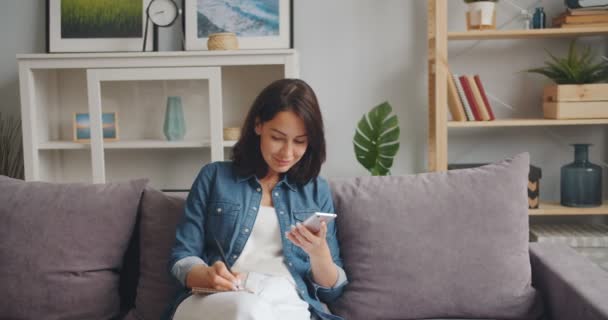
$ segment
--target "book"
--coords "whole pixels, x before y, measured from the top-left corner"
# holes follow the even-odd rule
[[[608,15],[608,8],[604,8],[601,7],[597,8],[592,8],[572,9],[568,8],[566,12],[570,15],[578,16],[576,15]]]
[[[469,83],[474,98],[477,105],[479,109],[479,113],[482,121],[489,121],[490,117],[484,102],[482,98],[479,90],[477,86],[473,77],[471,76],[467,76],[466,78]]]
[[[563,24],[562,23],[561,28],[589,28],[596,27],[603,28],[608,27],[608,23],[588,23],[586,24]]]
[[[482,121],[482,118],[480,113],[479,108],[475,99],[471,88],[466,76],[459,76],[459,80],[462,86],[465,95],[474,117],[475,121]]]
[[[561,15],[553,19],[553,25],[572,24],[576,24],[599,23],[608,23],[608,15],[596,14],[594,15]]]
[[[483,100],[491,120],[495,120],[495,116],[486,93],[484,86],[483,86],[479,75],[474,75],[474,79],[480,92],[482,99]]]
[[[459,79],[459,75],[455,74],[451,75],[453,79],[458,93],[462,104],[464,109],[465,114],[468,121],[475,121],[475,118],[472,111],[465,94]]]
[[[467,121],[467,118],[465,114],[463,106],[458,93],[456,87],[452,74],[449,70],[448,73],[448,107],[454,121]]]

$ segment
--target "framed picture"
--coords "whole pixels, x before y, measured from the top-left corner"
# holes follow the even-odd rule
[[[74,113],[73,126],[73,138],[75,142],[90,142],[91,136],[89,113]],[[118,141],[118,125],[116,112],[102,113],[102,123],[103,137],[104,141]]]
[[[293,1],[289,0],[183,0],[184,16],[185,50],[207,50],[207,42],[209,34],[225,32],[231,32],[237,34],[239,49],[266,49],[289,48],[293,47],[292,19]]]
[[[143,47],[147,6],[152,0],[47,0],[47,52],[109,52],[132,51],[142,51]],[[154,45],[153,28],[148,28],[148,34],[146,46],[146,51],[152,50]]]

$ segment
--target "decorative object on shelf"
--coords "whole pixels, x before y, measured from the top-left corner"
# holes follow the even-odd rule
[[[566,9],[563,13],[552,19],[552,26],[555,28],[579,28],[602,27],[608,27],[608,8],[604,8],[601,10],[577,9]]]
[[[382,176],[389,175],[394,159],[398,151],[400,145],[399,140],[400,130],[397,115],[391,115],[392,111],[391,105],[387,102],[383,102],[362,117],[358,124],[353,140],[355,154],[358,161],[364,167],[374,176]]]
[[[224,140],[231,141],[238,140],[240,137],[241,132],[241,128],[239,127],[227,127],[223,129],[223,136]]]
[[[496,29],[496,2],[499,0],[485,0],[481,1],[477,0],[464,0],[468,5],[468,10],[466,14],[467,30],[491,30]]]
[[[102,52],[125,51],[141,51],[144,37],[144,8],[147,8],[151,0],[107,0],[103,1],[93,0],[47,0],[47,52]],[[151,50],[153,46],[153,40],[147,45],[146,50]],[[150,29],[146,37],[152,38]]]
[[[534,12],[532,20],[532,28],[535,29],[544,29],[546,26],[546,15],[544,11],[543,7],[537,7]]]
[[[184,0],[185,50],[208,50],[207,44],[210,34],[231,32],[237,35],[240,49],[272,49],[291,48],[293,40],[292,29],[292,20],[293,0],[253,0],[249,1],[203,0]]]
[[[18,179],[24,179],[24,162],[21,130],[21,120],[17,118],[4,116],[0,112],[0,175],[2,175]]]
[[[602,168],[588,161],[588,149],[591,144],[574,144],[575,152],[574,162],[570,164],[566,165],[561,168],[561,205],[571,207],[596,207],[602,205]]]
[[[91,136],[91,128],[90,118],[88,113],[74,113],[73,124],[73,140],[76,142],[90,142]],[[102,114],[102,121],[103,141],[117,141],[119,132],[118,127],[118,117],[116,112],[108,112]]]
[[[144,36],[142,51],[146,51],[148,30],[150,20],[153,24],[153,31],[154,35],[157,35],[159,27],[168,27],[174,24],[178,17],[181,15],[182,11],[175,2],[174,0],[151,0],[151,1],[146,10],[146,16]]]
[[[574,9],[578,8],[595,9],[604,9],[608,8],[608,0],[566,0],[566,4],[569,8]]]
[[[556,84],[544,87],[543,112],[545,118],[556,119],[599,118],[608,118],[608,109],[605,105],[608,101],[608,84],[602,82],[608,81],[608,61],[601,60],[591,51],[591,47],[587,46],[582,52],[578,52],[575,41],[571,41],[569,50],[568,57],[559,58],[550,53],[551,61],[545,62],[545,67],[529,69],[528,72],[541,74],[553,80]]]
[[[207,44],[208,50],[235,50],[239,48],[237,39],[236,34],[229,32],[218,33],[210,34],[208,38]]]
[[[542,172],[541,168],[531,165],[530,166],[528,177],[528,199],[529,209],[535,209],[539,208],[540,200],[540,180],[542,176]],[[448,170],[454,170],[472,168],[479,167],[489,164],[487,163],[460,163],[456,164],[448,164]]]
[[[177,96],[169,96],[167,99],[166,110],[164,124],[164,133],[167,140],[172,141],[176,141],[183,140],[186,130],[183,110],[181,97]]]

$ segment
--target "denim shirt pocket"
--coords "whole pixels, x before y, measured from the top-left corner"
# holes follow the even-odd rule
[[[303,222],[310,216],[314,214],[314,213],[318,211],[316,208],[310,208],[308,209],[298,209],[292,210],[293,215],[294,219],[294,224],[298,222]]]
[[[241,205],[237,203],[226,201],[211,201],[208,206],[207,223],[206,230],[211,232],[209,235],[212,242],[215,237],[225,249],[230,242],[230,238],[237,222],[239,213],[241,208]]]

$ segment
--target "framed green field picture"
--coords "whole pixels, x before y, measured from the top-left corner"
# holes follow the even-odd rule
[[[145,11],[151,0],[47,0],[47,52],[109,52],[132,51],[142,51],[145,26]],[[153,49],[153,41],[148,41],[146,51]],[[148,39],[153,39],[151,27],[148,31]]]

